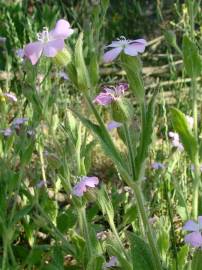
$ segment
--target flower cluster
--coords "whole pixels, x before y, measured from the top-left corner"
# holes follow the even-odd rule
[[[153,162],[151,165],[152,168],[156,170],[163,169],[165,168],[165,165],[159,162]]]
[[[41,55],[45,55],[47,57],[55,57],[58,52],[64,49],[65,45],[65,44],[64,40],[70,36],[73,32],[73,30],[70,26],[69,22],[63,19],[60,19],[56,24],[55,28],[49,32],[47,27],[44,27],[42,32],[37,34],[37,41],[35,42],[30,43],[25,46],[24,50],[20,49],[17,53],[21,58],[23,57],[27,58],[31,61],[32,65],[35,65],[38,61],[41,56]]]
[[[190,233],[185,236],[185,241],[188,245],[189,244],[194,247],[202,247],[202,233],[201,235],[202,229],[202,216],[199,216],[198,219],[198,223],[192,220],[187,221],[185,225],[183,226],[183,230],[184,230],[188,231],[192,233]]]
[[[183,151],[184,148],[181,142],[180,143],[180,139],[178,133],[173,132],[169,132],[169,137],[171,138],[173,147],[176,147],[178,150]]]
[[[99,184],[99,179],[96,177],[95,176],[91,177],[83,176],[80,181],[80,182],[76,184],[73,188],[73,192],[72,193],[77,196],[80,197],[82,197],[84,193],[85,192],[86,192],[88,187],[93,188]]]
[[[28,120],[28,118],[15,118],[12,122],[10,127],[7,128],[0,131],[0,133],[1,133],[6,137],[8,137],[12,135],[13,134],[15,130],[19,130],[23,124],[27,122]]]
[[[93,102],[98,104],[104,106],[111,104],[112,102],[117,100],[122,97],[125,93],[125,92],[128,88],[128,84],[126,83],[121,83],[116,86],[114,86],[104,87],[102,92],[98,95],[95,98]]]
[[[104,63],[108,63],[112,61],[117,58],[122,51],[126,54],[132,56],[137,56],[139,52],[140,53],[143,53],[147,44],[147,43],[144,39],[128,40],[123,36],[120,37],[120,38],[108,45],[104,48],[113,48],[104,53],[103,59]]]

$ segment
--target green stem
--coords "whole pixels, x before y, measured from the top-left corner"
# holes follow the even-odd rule
[[[89,231],[88,225],[86,217],[86,211],[85,206],[78,209],[79,218],[79,222],[80,228],[82,230],[83,236],[86,240],[86,244],[87,250],[88,258],[92,258],[91,257],[93,253],[93,251],[91,245],[91,241]]]
[[[44,77],[40,84],[40,86],[43,84],[51,71],[53,64],[51,63],[48,68],[47,72]]]
[[[125,137],[126,141],[129,154],[129,158],[131,167],[132,174],[132,178],[135,179],[135,163],[134,165],[135,158],[133,152],[132,145],[133,147],[130,134],[127,124],[128,123],[124,123],[124,127]]]
[[[127,259],[128,261],[127,269],[131,269],[132,270],[132,267],[129,262],[130,262],[130,259],[128,257],[128,255],[125,249],[126,248],[124,248],[118,233],[115,225],[113,219],[108,216],[108,220],[111,228],[113,232],[117,242],[119,244],[120,252],[121,252],[125,255],[125,259]]]
[[[44,184],[44,185],[47,189],[47,181],[46,177],[45,164],[43,154],[43,146],[41,145],[39,145],[39,154],[41,166],[42,177]]]
[[[175,226],[173,220],[173,214],[171,202],[169,194],[168,185],[168,179],[164,180],[164,187],[165,197],[167,205],[168,214],[171,226],[171,232],[172,240],[173,246],[172,244],[173,255],[175,260],[175,264],[176,270],[179,270],[178,264],[177,247],[176,239]],[[170,174],[169,177],[170,179]]]
[[[199,153],[198,148],[194,158],[194,175],[193,190],[192,209],[192,214],[194,219],[197,219],[198,215],[198,200],[199,194],[200,176],[200,170],[199,157]],[[194,77],[192,77],[191,85],[192,85],[193,104],[193,111],[194,125],[193,127],[194,135],[197,141],[198,141],[198,119],[197,100],[197,91],[196,78]]]
[[[138,207],[139,211],[144,227],[147,238],[150,245],[153,257],[153,261],[155,265],[155,269],[158,270],[162,270],[162,266],[160,260],[160,258],[156,245],[153,235],[152,230],[150,226],[144,205],[144,203],[141,191],[139,186],[137,182],[134,182],[132,186],[132,188],[134,192]]]
[[[197,219],[198,215],[198,199],[199,195],[200,175],[199,154],[199,150],[198,148],[194,158],[194,176],[193,187],[192,208],[192,215],[194,219]],[[198,142],[198,120],[197,99],[197,85],[195,76],[193,75],[191,79],[192,102],[192,106],[194,122],[193,130],[196,141]],[[194,41],[195,39],[194,30],[195,32],[194,26],[194,22],[195,18],[194,13],[194,9],[195,1],[193,0],[192,1],[188,1],[189,17],[190,23],[190,35],[192,40]],[[196,144],[199,145],[199,144],[200,143]]]
[[[13,266],[17,267],[16,266],[17,264],[16,261],[15,256],[13,252],[13,250],[11,244],[9,244],[8,251],[9,249],[10,256]]]
[[[122,176],[125,181],[133,190],[136,197],[137,203],[139,210],[140,214],[150,246],[152,251],[153,259],[156,268],[154,269],[158,270],[162,270],[160,259],[156,245],[155,241],[154,240],[152,232],[144,206],[143,197],[142,199],[142,194],[138,185],[137,182],[134,181],[135,179],[132,180],[129,174],[125,168],[124,169],[125,162],[124,162],[121,157],[114,159],[114,161],[120,171],[121,176]],[[106,136],[111,147],[113,147],[114,153],[119,155],[113,142],[103,122],[94,105],[91,101],[87,94],[85,96],[87,100],[88,104],[96,118],[98,122],[103,133],[103,136]],[[142,124],[143,126],[143,121],[145,121],[145,100],[144,102],[142,112]],[[139,171],[138,176],[141,175]]]
[[[2,270],[7,270],[8,268],[7,269],[8,264],[7,266],[8,251],[8,245],[6,233],[3,238],[3,253],[2,266]]]
[[[49,217],[40,205],[36,202],[36,209],[37,207],[43,217],[53,230],[57,236],[62,242],[64,246],[64,248],[65,246],[70,253],[71,251],[71,254],[74,254],[75,253],[73,249],[70,244],[64,236],[57,228],[53,223]]]

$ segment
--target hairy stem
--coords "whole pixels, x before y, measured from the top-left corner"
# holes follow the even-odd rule
[[[139,186],[137,182],[134,182],[132,186],[136,199],[139,211],[144,227],[145,231],[149,244],[150,245],[153,257],[153,261],[155,265],[155,269],[158,270],[162,270],[161,261],[160,263],[160,258],[156,245],[153,235],[152,230],[150,226],[144,205],[144,203],[141,191]]]

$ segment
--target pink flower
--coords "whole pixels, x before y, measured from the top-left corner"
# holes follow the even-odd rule
[[[110,131],[114,129],[122,126],[122,123],[118,122],[117,122],[113,120],[114,121],[109,122],[107,125],[107,130]]]
[[[28,121],[28,118],[15,118],[12,122],[12,128],[17,129],[19,129],[21,125],[22,125]]]
[[[70,79],[69,78],[67,74],[68,73],[66,73],[63,71],[59,71],[58,75],[59,77],[60,78],[66,80]]]
[[[111,256],[109,261],[105,264],[104,269],[113,267],[117,266],[118,262],[117,257],[113,256]]]
[[[180,143],[180,139],[178,133],[173,132],[169,132],[169,137],[170,137],[172,141],[172,145],[177,148],[179,149],[177,150],[183,151],[184,148],[181,142]]]
[[[19,48],[16,52],[16,55],[22,60],[24,60],[24,55],[25,57],[24,52],[24,50],[20,48],[20,50]]]
[[[38,38],[38,41],[31,43],[27,44],[24,50],[24,56],[28,58],[31,62],[34,66],[38,61],[40,57],[42,54],[48,57],[55,57],[57,53],[63,49],[65,45],[64,40],[68,37],[73,33],[73,29],[70,28],[70,26],[69,22],[63,19],[60,19],[56,24],[55,28],[49,32],[47,27],[44,27],[42,32],[37,34]]]
[[[95,98],[93,102],[103,106],[111,104],[114,100],[115,101],[124,95],[125,92],[128,88],[128,84],[126,83],[121,83],[115,87],[114,86],[108,87],[104,87],[103,91],[97,96]]]
[[[5,137],[9,137],[13,134],[13,130],[10,128],[5,128],[7,129],[0,130],[0,134],[1,132]]]
[[[191,129],[192,129],[194,124],[194,120],[193,117],[186,115],[186,119]]]
[[[201,233],[202,229],[202,216],[199,216],[198,219],[198,223],[192,220],[187,221],[183,228],[183,230],[189,231],[192,232],[185,236],[185,241],[188,245],[189,244],[194,247],[202,247],[202,237]]]
[[[87,190],[87,187],[92,187],[92,188],[99,184],[99,180],[98,178],[93,176],[94,177],[91,177],[83,176],[80,181],[80,182],[75,185],[73,189],[73,194],[79,197],[82,197],[84,192],[88,191]]]
[[[10,92],[6,92],[8,93],[4,93],[4,96],[8,98],[10,101],[17,102],[17,98],[15,94]]]
[[[151,165],[152,168],[156,170],[163,169],[165,168],[165,165],[159,162],[153,162]]]
[[[103,61],[106,63],[108,63],[112,61],[117,58],[119,54],[120,54],[123,50],[125,54],[132,56],[137,56],[139,52],[140,53],[144,52],[147,43],[144,39],[130,40],[126,40],[126,38],[122,36],[120,38],[115,41],[114,41],[109,45],[108,45],[104,48],[112,48],[105,53],[103,57]]]

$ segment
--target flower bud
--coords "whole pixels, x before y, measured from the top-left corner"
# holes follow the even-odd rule
[[[67,66],[71,61],[71,55],[68,49],[66,48],[62,49],[64,50],[59,51],[53,59],[53,61],[56,65],[63,66]]]
[[[129,103],[129,101],[123,97],[120,99],[119,99],[112,103],[112,117],[115,121],[120,122],[124,122],[131,118],[133,115],[133,108],[131,103]]]

